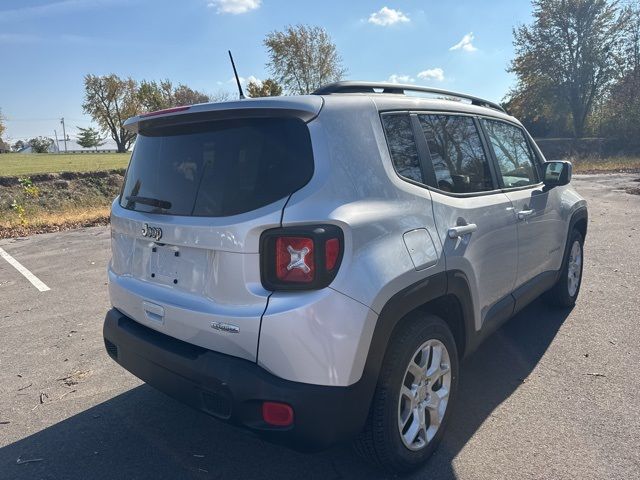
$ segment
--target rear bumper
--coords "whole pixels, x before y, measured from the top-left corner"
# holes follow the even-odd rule
[[[286,444],[299,450],[319,450],[350,439],[360,431],[365,423],[374,386],[370,381],[362,380],[348,387],[334,387],[305,384],[282,379],[271,374],[253,362],[212,351],[173,338],[148,328],[127,317],[113,308],[106,315],[103,333],[108,354],[120,365],[153,387],[197,409],[220,419],[249,429],[274,442]],[[272,427],[262,420],[261,410],[263,401],[285,402],[294,409],[294,425],[287,427]]]

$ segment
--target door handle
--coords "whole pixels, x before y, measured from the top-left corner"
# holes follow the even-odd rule
[[[477,229],[477,224],[468,224],[466,225],[452,227],[448,229],[448,234],[449,238],[454,239],[460,237],[464,235],[474,233]]]
[[[533,210],[524,210],[517,212],[518,219],[520,220],[524,220],[533,215],[536,212]]]

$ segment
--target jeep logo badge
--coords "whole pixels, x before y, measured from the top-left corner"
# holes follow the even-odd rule
[[[158,227],[151,227],[146,223],[145,223],[142,228],[141,232],[144,237],[152,238],[158,241],[162,238],[162,229]]]

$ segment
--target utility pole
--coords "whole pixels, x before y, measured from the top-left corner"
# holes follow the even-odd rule
[[[63,116],[60,120],[61,125],[62,123],[63,133],[63,139],[64,143],[65,153],[67,153],[67,139],[65,127],[64,117]]]

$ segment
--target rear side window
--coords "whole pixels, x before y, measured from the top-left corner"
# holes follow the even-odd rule
[[[382,116],[382,120],[386,135],[389,149],[393,164],[396,171],[399,175],[412,181],[423,183],[423,179],[417,149],[409,115],[407,114],[386,114]]]
[[[488,161],[485,154],[479,134],[474,121],[471,117],[454,115],[424,114],[418,116],[428,144],[431,160],[435,173],[437,188],[446,192],[457,193],[472,193],[493,190],[493,184]]]
[[[148,128],[141,127],[127,174],[120,202],[124,208],[145,212],[189,216],[228,216],[251,211],[283,198],[308,183],[313,173],[313,159],[310,138],[306,124],[299,119],[289,118],[249,118]]]
[[[539,178],[534,159],[523,131],[519,128],[503,122],[484,119],[484,123],[488,138],[497,159],[500,173],[505,188],[520,187],[538,183]]]

